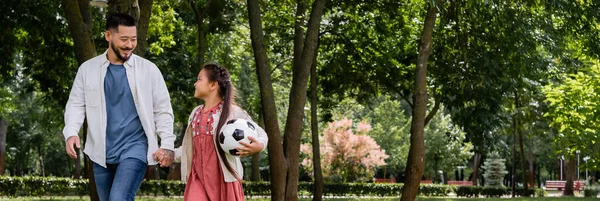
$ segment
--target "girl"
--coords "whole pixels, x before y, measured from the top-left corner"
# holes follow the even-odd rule
[[[252,121],[248,114],[234,103],[235,89],[232,84],[228,70],[216,64],[209,63],[204,65],[198,76],[196,83],[194,97],[204,100],[205,104],[197,107],[193,110],[189,118],[181,149],[181,164],[182,180],[187,181],[183,200],[218,201],[229,201],[244,200],[244,195],[241,183],[243,176],[243,168],[239,158],[228,155],[220,148],[217,137],[225,123],[231,119],[244,119]],[[267,144],[268,138],[263,128],[257,127],[258,139],[250,137],[250,143],[244,143],[238,149],[239,156],[248,156],[264,150]]]

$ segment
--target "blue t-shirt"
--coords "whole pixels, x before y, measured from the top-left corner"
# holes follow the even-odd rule
[[[124,159],[131,158],[135,158],[147,163],[147,159],[148,141],[140,121],[129,85],[125,67],[122,65],[109,64],[104,82],[104,90],[106,102],[107,121],[106,136],[106,163],[111,164],[118,164]]]

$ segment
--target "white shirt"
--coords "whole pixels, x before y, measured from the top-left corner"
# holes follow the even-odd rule
[[[107,58],[107,52],[104,53],[85,62],[79,67],[64,113],[65,126],[63,132],[66,141],[70,136],[77,136],[85,117],[87,119],[88,129],[86,142],[84,146],[84,152],[94,162],[106,168],[106,131],[107,123],[106,106],[104,94],[104,79],[110,63]],[[161,142],[160,148],[174,150],[174,142],[176,137],[173,133],[174,118],[169,95],[165,82],[159,69],[151,62],[132,53],[129,60],[124,63],[129,84],[140,120],[148,140],[148,148],[147,157],[149,165],[154,165],[158,163],[152,155],[159,149],[157,135],[160,136]]]

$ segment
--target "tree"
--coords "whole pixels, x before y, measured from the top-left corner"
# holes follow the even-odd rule
[[[4,175],[5,171],[5,162],[6,144],[7,124],[7,120],[3,118],[1,119],[0,120],[0,175]]]
[[[310,84],[310,94],[311,102],[310,100],[311,114],[311,135],[313,160],[312,162],[313,166],[314,184],[313,201],[320,201],[322,200],[324,181],[322,172],[321,161],[321,152],[319,139],[318,116],[317,112],[318,110],[318,93],[317,62],[316,55],[311,67]]]
[[[197,71],[206,61],[205,59],[208,47],[207,35],[212,34],[231,31],[234,24],[238,22],[238,18],[236,10],[238,6],[235,1],[227,0],[186,0],[184,8],[188,8],[193,10],[196,29],[198,46],[197,50],[198,64]]]
[[[320,24],[325,4],[325,0],[318,0],[314,1],[307,27],[306,35],[303,41],[298,40],[294,47],[302,45],[302,52],[294,52],[294,57],[300,56],[299,63],[293,64],[293,72],[292,87],[290,93],[288,116],[285,125],[283,147],[281,147],[282,141],[280,137],[279,126],[277,125],[277,120],[272,87],[269,71],[270,71],[265,46],[259,2],[255,0],[248,0],[248,11],[252,42],[256,63],[262,102],[262,107],[264,112],[266,129],[270,138],[268,147],[269,149],[269,158],[271,170],[272,185],[271,198],[274,200],[297,200],[298,172],[300,141],[302,126],[302,121],[304,114],[304,106],[306,102],[307,83],[310,72],[310,68],[316,54],[317,42]],[[295,34],[302,34],[297,31]]]
[[[490,154],[488,154],[488,159],[487,157],[482,168],[485,172],[483,175],[484,175],[485,179],[485,186],[499,187],[503,186],[503,183],[504,177],[508,172],[505,168],[505,159],[502,159],[498,153],[499,152],[493,152]]]
[[[473,156],[473,145],[469,142],[465,142],[466,134],[456,125],[451,120],[451,116],[442,112],[438,112],[426,127],[425,130],[425,144],[427,148],[425,151],[425,173],[430,176],[432,175],[436,176],[440,170],[444,172],[442,180],[447,182],[446,173],[452,171],[458,166],[464,166],[466,161]],[[445,111],[443,107],[440,107],[441,111]]]
[[[401,200],[406,201],[415,200],[418,193],[420,181],[424,171],[424,158],[425,154],[424,135],[424,130],[426,118],[427,96],[427,66],[432,47],[432,39],[433,29],[435,25],[437,10],[433,1],[429,6],[427,14],[424,21],[423,30],[419,45],[418,52],[419,52],[416,67],[413,101],[413,116],[411,124],[411,135],[410,140],[411,144],[408,157],[406,171],[406,180],[402,192]]]
[[[551,126],[558,130],[559,135],[555,137],[554,142],[562,149],[556,151],[562,154],[568,159],[567,166],[567,187],[565,191],[565,195],[573,195],[572,182],[575,174],[571,172],[576,166],[575,152],[578,150],[594,159],[593,161],[598,161],[599,156],[597,142],[600,140],[597,133],[600,128],[595,122],[600,116],[599,94],[600,90],[600,66],[598,61],[593,60],[589,68],[577,73],[566,76],[563,83],[545,85],[544,89],[544,93],[549,104],[549,111],[545,114],[551,118]]]
[[[330,181],[337,182],[354,182],[358,181],[363,182],[369,181],[373,178],[374,168],[385,165],[385,159],[389,157],[380,147],[368,134],[371,130],[371,126],[366,122],[362,120],[353,130],[353,121],[347,118],[329,123],[327,128],[322,132],[324,133],[320,149],[323,157],[323,163],[328,164],[324,169],[323,175]],[[308,144],[303,144],[301,149],[303,153],[308,153],[308,155],[302,162],[302,166],[312,173],[312,161],[313,153],[311,148],[312,146]]]
[[[375,101],[371,102],[374,109],[368,114],[368,118],[373,126],[373,130],[369,134],[381,147],[389,156],[386,160],[386,166],[382,167],[384,168],[383,178],[387,178],[388,175],[392,175],[396,176],[401,174],[405,167],[410,145],[409,141],[410,131],[409,133],[410,123],[410,119],[407,119],[405,115],[406,112],[402,109],[401,102],[393,99],[385,95],[385,99],[379,103]],[[352,109],[351,109],[348,111],[357,111]]]

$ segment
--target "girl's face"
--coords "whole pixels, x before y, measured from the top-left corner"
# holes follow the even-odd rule
[[[211,93],[215,93],[218,85],[215,81],[210,81],[208,77],[207,70],[203,69],[202,69],[198,75],[197,81],[195,82],[194,87],[195,85],[195,90],[194,97],[201,99],[205,98],[211,94]]]

